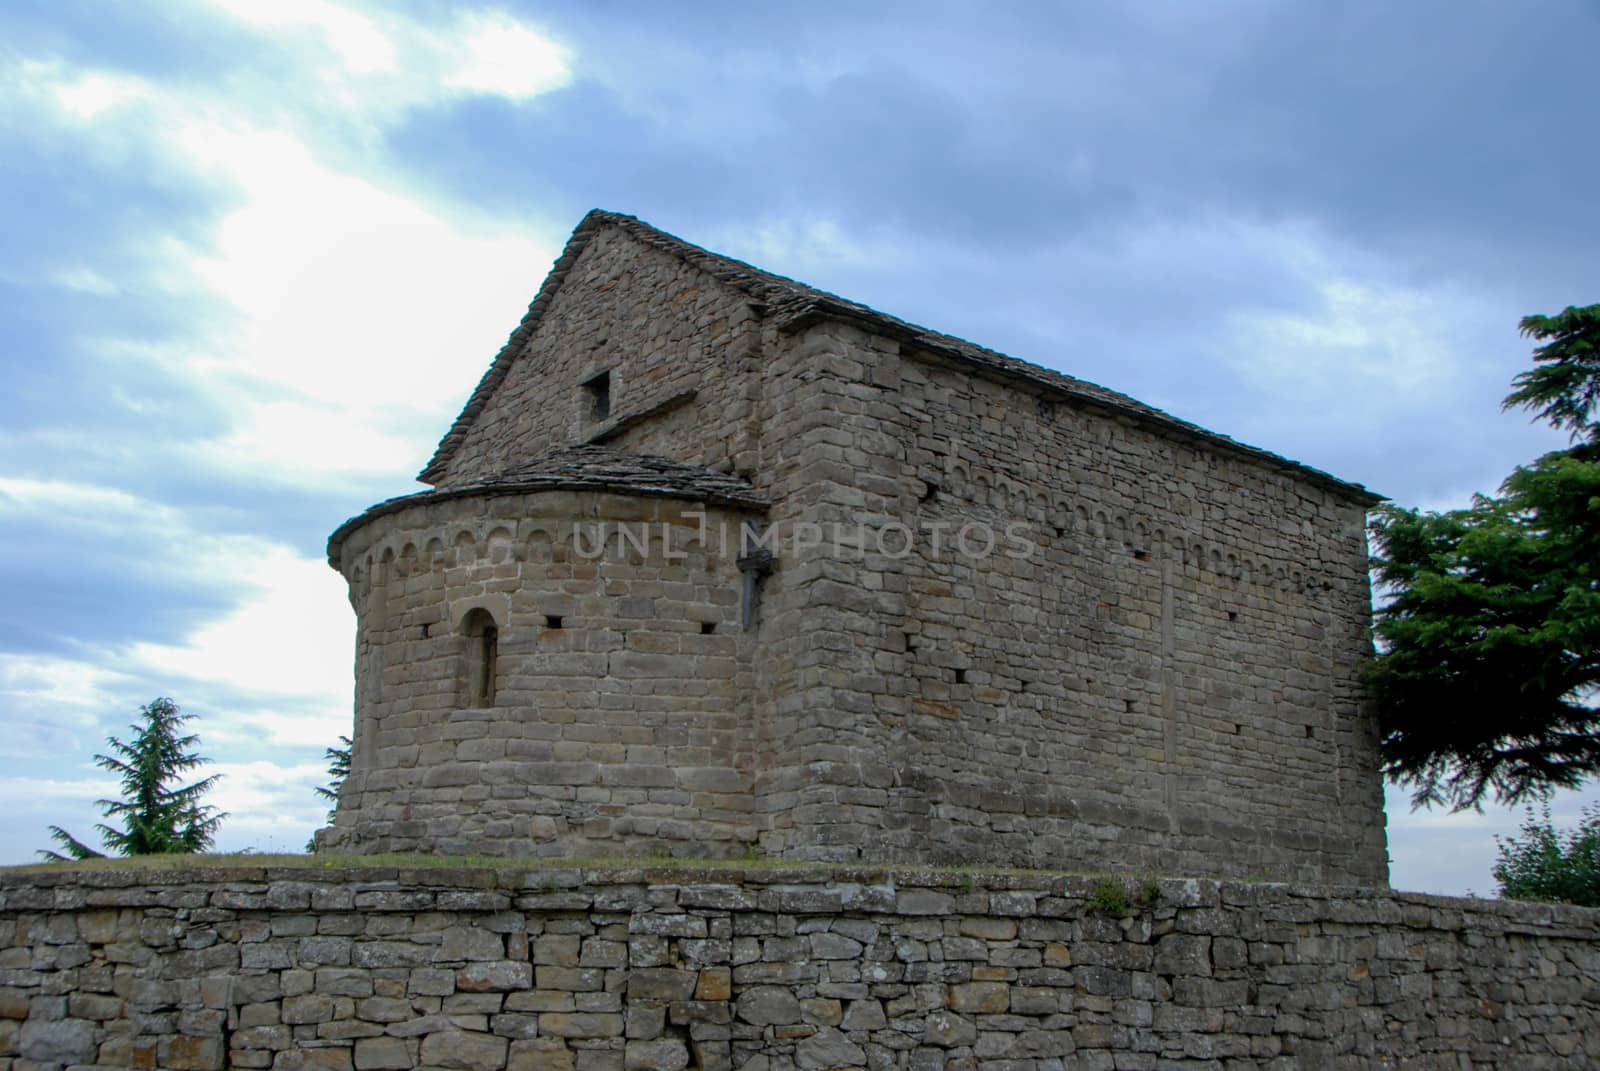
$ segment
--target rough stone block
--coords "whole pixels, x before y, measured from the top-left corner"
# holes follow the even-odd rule
[[[419,1057],[421,1063],[433,1067],[466,1071],[500,1071],[506,1064],[509,1043],[507,1039],[484,1033],[452,1029],[428,1034],[422,1039]]]
[[[667,1002],[689,1000],[697,987],[696,973],[668,968],[643,968],[631,971],[628,978],[627,991],[630,1000],[643,1000]]]
[[[788,987],[757,985],[744,990],[737,998],[736,1007],[737,1018],[757,1026],[798,1024],[802,1018],[802,1010],[798,999]]]
[[[43,1064],[92,1064],[97,1051],[95,1023],[79,1019],[62,1019],[50,1021],[31,1019],[24,1022],[19,1033],[17,1048],[23,1059]]]
[[[540,1038],[531,1040],[515,1041],[511,1043],[506,1067],[507,1071],[575,1071],[575,1056],[560,1039]]]
[[[911,888],[900,890],[896,896],[895,909],[899,914],[918,916],[939,916],[953,914],[955,905],[954,898],[948,894],[931,889]]]
[[[501,992],[531,988],[533,981],[533,967],[526,962],[503,960],[504,961],[469,963],[455,974],[455,986],[457,990],[470,993],[487,992]]]
[[[625,1050],[624,1065],[628,1071],[682,1071],[689,1066],[690,1056],[687,1044],[680,1038],[660,1038],[652,1040],[628,1040]]]
[[[171,1071],[218,1071],[224,1066],[225,1052],[223,1039],[219,1037],[202,1037],[178,1036],[161,1040],[158,1049],[160,1066]]]
[[[623,1034],[624,1022],[622,1015],[610,1013],[564,1013],[552,1012],[541,1014],[539,1022],[540,1033],[563,1038],[603,1038],[618,1037]]]
[[[1010,986],[1002,982],[983,981],[951,985],[948,990],[947,1005],[952,1011],[973,1014],[1001,1014],[1009,1009]]]
[[[414,1061],[411,1044],[401,1039],[388,1037],[359,1038],[355,1043],[353,1051],[353,1061],[356,1071],[399,1071],[414,1067]]]

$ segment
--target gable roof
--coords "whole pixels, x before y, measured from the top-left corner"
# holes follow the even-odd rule
[[[438,480],[475,421],[538,326],[541,317],[591,239],[602,229],[613,226],[641,243],[667,253],[744,293],[784,332],[796,332],[821,319],[848,320],[869,331],[945,357],[978,372],[1025,383],[1047,394],[1062,396],[1132,418],[1181,438],[1196,440],[1288,470],[1298,477],[1369,505],[1383,501],[1383,496],[1314,468],[1182,420],[1124,394],[899,319],[864,305],[694,245],[628,215],[594,208],[581,219],[523,317],[489,367],[418,479],[428,484]]]

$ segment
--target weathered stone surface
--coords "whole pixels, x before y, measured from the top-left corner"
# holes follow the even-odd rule
[[[824,1027],[811,1037],[800,1040],[796,1046],[796,1062],[801,1069],[827,1069],[859,1066],[865,1063],[866,1055],[862,1048],[849,1040],[842,1032],[830,1027]]]
[[[421,1041],[420,1060],[422,1064],[440,1068],[459,1069],[463,1071],[496,1071],[505,1066],[509,1041],[505,1038],[472,1031],[448,1030],[426,1035]]]
[[[952,913],[954,906],[954,898],[948,894],[936,890],[912,888],[901,890],[896,898],[895,909],[898,913],[906,915],[946,915]]]
[[[353,1062],[357,1071],[392,1071],[396,1069],[408,1069],[414,1066],[412,1046],[401,1039],[388,1037],[361,1038],[354,1043]]]
[[[224,1067],[225,1051],[222,1039],[218,1037],[203,1037],[179,1036],[161,1040],[158,1049],[158,1056],[161,1067],[175,1071],[216,1071]]]
[[[751,987],[739,994],[736,1004],[736,1016],[745,1022],[760,1026],[771,1025],[784,1025],[800,1022],[802,1015],[800,1003],[792,990],[776,986],[763,985]]]
[[[311,1024],[323,1022],[332,1018],[334,1013],[334,999],[325,995],[317,994],[307,994],[285,998],[282,1003],[282,1022],[290,1024]]]
[[[635,1040],[627,1042],[624,1067],[631,1071],[682,1071],[689,1066],[690,1056],[687,1044],[679,1038],[663,1038],[655,1040]]]
[[[526,962],[508,961],[470,963],[456,974],[455,985],[458,990],[465,992],[509,991],[530,988],[533,983],[533,967]]]
[[[512,1042],[508,1056],[507,1071],[575,1071],[576,1065],[575,1055],[560,1039],[540,1039]]]
[[[628,980],[628,995],[630,999],[662,1001],[681,1001],[689,999],[693,995],[697,985],[697,977],[695,973],[668,968],[644,968],[631,971]]]
[[[929,1014],[925,1022],[924,1033],[924,1040],[932,1044],[947,1048],[969,1045],[977,1038],[977,1031],[970,1020],[948,1011],[939,1010]]]
[[[497,960],[505,958],[505,940],[500,934],[469,926],[454,926],[445,930],[436,958],[443,961],[462,960]]]
[[[708,967],[699,971],[694,990],[694,999],[704,1001],[725,1001],[730,999],[732,991],[731,969],[727,967]]]
[[[541,1014],[538,1027],[542,1033],[557,1037],[570,1038],[603,1038],[620,1036],[623,1032],[623,1018],[620,1014],[600,1013],[562,1013],[553,1012]]]
[[[1169,934],[1158,940],[1152,969],[1159,974],[1211,975],[1210,938],[1201,935]]]
[[[85,1064],[93,1062],[96,1053],[95,1026],[90,1021],[76,1019],[42,1020],[29,1020],[22,1024],[19,1034],[17,1048],[21,1058],[43,1064]]]
[[[272,1064],[273,1071],[350,1071],[353,1066],[351,1049],[343,1047],[294,1049],[277,1054]]]

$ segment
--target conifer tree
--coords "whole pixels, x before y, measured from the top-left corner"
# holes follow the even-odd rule
[[[196,734],[182,734],[182,726],[194,716],[182,714],[173,700],[161,697],[140,708],[144,720],[129,726],[134,734],[128,743],[109,736],[109,754],[95,755],[96,764],[121,777],[122,798],[98,800],[106,818],[119,821],[120,827],[102,822],[97,825],[106,852],[95,851],[57,825],[50,827],[52,837],[67,854],[47,850],[37,853],[51,862],[100,857],[106,853],[123,856],[202,852],[210,846],[225,814],[202,802],[203,797],[221,778],[216,774],[187,785],[177,783],[184,774],[211,761],[191,750],[200,740]]]
[[[1377,703],[1385,774],[1413,790],[1413,804],[1476,808],[1487,795],[1512,804],[1578,785],[1600,769],[1600,527],[1600,304],[1522,320],[1523,334],[1542,343],[1534,351],[1535,368],[1516,376],[1504,407],[1525,408],[1571,436],[1572,446],[1545,455],[1511,473],[1495,496],[1477,496],[1468,508],[1438,513],[1391,507],[1378,511],[1372,526],[1380,591],[1387,595],[1374,620],[1380,649],[1369,679]]]

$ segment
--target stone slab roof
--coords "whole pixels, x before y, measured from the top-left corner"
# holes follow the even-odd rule
[[[1121,393],[899,319],[865,305],[694,245],[629,215],[594,208],[580,221],[518,326],[508,338],[418,479],[430,484],[442,476],[447,463],[533,333],[545,310],[592,237],[605,227],[616,227],[642,243],[670,254],[745,293],[784,331],[798,331],[822,318],[851,321],[866,330],[948,358],[973,370],[1028,384],[1045,395],[1061,396],[1127,416],[1182,438],[1202,441],[1229,452],[1242,454],[1290,471],[1297,477],[1344,494],[1370,505],[1384,500],[1383,496],[1314,468],[1187,422]]]
[[[328,539],[327,553],[330,564],[338,567],[342,544],[348,535],[372,519],[414,506],[478,495],[501,495],[560,490],[588,490],[656,497],[667,497],[764,512],[771,503],[744,479],[712,469],[690,465],[653,456],[625,453],[594,445],[583,445],[559,450],[478,480],[387,499],[341,524]]]

